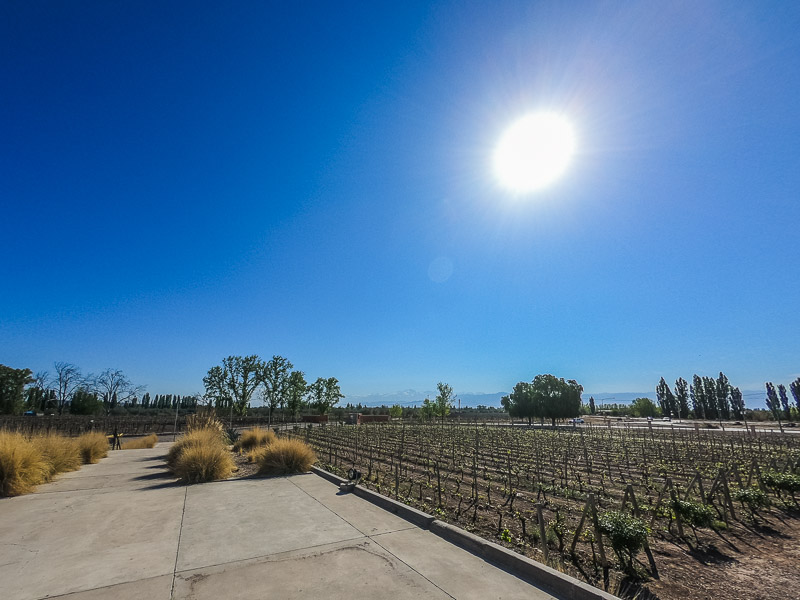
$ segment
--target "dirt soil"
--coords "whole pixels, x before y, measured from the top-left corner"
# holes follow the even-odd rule
[[[800,513],[773,509],[762,513],[755,521],[733,523],[729,530],[716,533],[707,531],[698,533],[701,544],[698,548],[690,532],[685,532],[692,543],[691,549],[685,542],[678,544],[671,540],[655,538],[652,547],[661,578],[647,582],[646,587],[663,600],[783,600],[797,600],[800,595]]]
[[[232,454],[236,467],[236,471],[231,476],[231,478],[239,478],[255,476],[258,468],[256,464],[248,462],[246,455],[233,452]]]

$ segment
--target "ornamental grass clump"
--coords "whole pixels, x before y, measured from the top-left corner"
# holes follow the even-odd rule
[[[269,445],[278,438],[272,430],[265,430],[258,427],[243,432],[233,445],[233,450],[240,453],[248,453],[257,448]]]
[[[613,548],[624,568],[628,568],[632,566],[634,556],[643,548],[647,540],[649,530],[644,521],[620,511],[608,511],[600,516],[598,520],[602,533],[608,536]]]
[[[0,432],[0,496],[14,496],[28,493],[35,486],[46,481],[51,471],[40,449],[29,439],[18,433]]]
[[[83,463],[88,464],[96,463],[102,458],[107,456],[109,449],[109,442],[107,437],[104,433],[96,432],[82,434],[76,440]]]
[[[214,446],[226,447],[223,438],[224,433],[221,429],[214,427],[209,428],[201,428],[191,429],[174,443],[170,448],[165,459],[169,467],[174,470],[178,460],[183,453],[189,448],[193,447]]]
[[[147,436],[128,441],[122,444],[121,448],[122,450],[137,449],[153,448],[158,441],[158,436],[154,433]]]
[[[228,478],[234,470],[235,466],[229,450],[220,442],[186,446],[176,460],[172,470],[178,478],[187,483],[199,483]]]
[[[258,464],[258,474],[265,475],[281,475],[307,472],[316,461],[316,457],[311,447],[301,440],[284,438],[280,438],[264,448],[260,448],[251,453],[252,461]]]
[[[216,416],[213,410],[203,410],[186,417],[186,429],[188,433],[197,430],[201,430],[216,429],[221,435],[224,431],[224,425]]]
[[[48,434],[35,437],[32,441],[42,454],[48,469],[48,480],[59,473],[73,471],[79,469],[83,461],[77,439],[73,438],[69,438],[55,434]]]

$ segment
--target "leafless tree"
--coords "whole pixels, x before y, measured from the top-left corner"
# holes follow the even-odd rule
[[[124,403],[131,400],[141,394],[144,390],[144,386],[134,386],[121,370],[108,368],[93,379],[92,387],[98,394],[102,398],[108,412],[120,403]]]
[[[55,373],[50,381],[49,386],[55,390],[57,403],[58,413],[62,414],[66,403],[71,400],[72,396],[76,390],[85,384],[85,379],[82,375],[79,368],[71,363],[61,362],[56,362],[54,365]]]

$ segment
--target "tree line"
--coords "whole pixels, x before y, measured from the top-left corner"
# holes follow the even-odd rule
[[[195,409],[199,400],[196,396],[160,395],[152,396],[144,391],[144,386],[133,384],[122,370],[110,368],[98,374],[84,374],[78,366],[65,362],[56,362],[52,373],[44,371],[34,374],[27,368],[18,369],[0,364],[0,414],[20,414],[27,410],[33,413],[90,415],[99,414],[120,414],[159,410]]]
[[[741,390],[731,384],[727,377],[721,371],[717,378],[693,375],[691,384],[682,378],[676,379],[674,393],[662,376],[656,388],[656,394],[659,406],[664,415],[683,418],[693,417],[704,420],[741,420],[746,418],[745,405]],[[767,407],[776,420],[784,419],[789,420],[793,414],[785,385],[780,385],[776,388],[772,382],[766,382],[767,395],[766,400]],[[795,401],[795,411],[800,413],[800,376],[789,385]]]
[[[270,423],[273,415],[279,408],[282,415],[289,414],[294,420],[301,411],[309,408],[320,414],[325,414],[343,398],[338,381],[335,377],[319,378],[308,384],[304,371],[294,370],[294,365],[284,357],[275,355],[266,362],[256,355],[245,356],[228,356],[222,360],[222,364],[210,368],[203,380],[205,391],[205,401],[219,412],[240,415],[246,414],[253,399],[259,395],[268,411]]]
[[[777,389],[772,382],[766,382],[765,386],[767,395],[766,400],[767,409],[771,412],[774,418],[778,421],[784,420],[788,421],[792,419],[793,410],[797,417],[800,417],[800,377],[790,383],[790,389],[796,406],[792,407],[789,400],[786,387],[782,384],[778,384]]]

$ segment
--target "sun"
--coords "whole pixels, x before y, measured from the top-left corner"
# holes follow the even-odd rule
[[[499,181],[503,186],[516,193],[527,193],[543,189],[561,177],[569,165],[575,152],[576,142],[574,130],[571,123],[562,115],[552,112],[540,112],[527,115],[512,124],[501,137],[494,154],[494,170]]]

